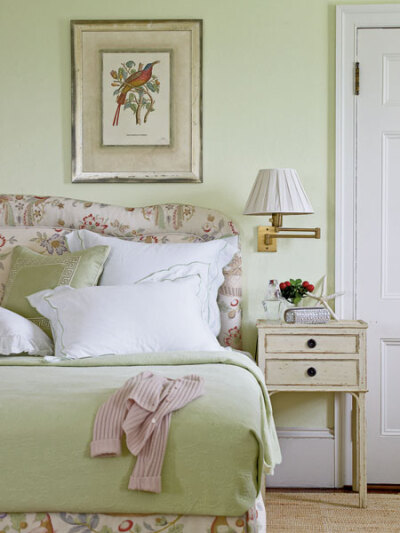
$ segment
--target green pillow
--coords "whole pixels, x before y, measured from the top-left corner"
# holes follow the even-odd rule
[[[48,320],[40,315],[28,302],[27,296],[45,289],[53,289],[60,285],[69,285],[74,288],[79,288],[96,285],[101,274],[110,250],[109,246],[98,245],[83,251],[71,253],[66,253],[60,256],[43,255],[22,246],[15,246],[12,255],[10,272],[6,286],[2,306],[30,320],[44,330],[47,334],[51,335],[50,325]]]

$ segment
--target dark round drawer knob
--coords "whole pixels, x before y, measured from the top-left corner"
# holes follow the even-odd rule
[[[307,369],[307,372],[308,376],[313,377],[317,374],[317,370],[313,367],[311,367]]]
[[[307,346],[312,349],[316,347],[317,343],[314,339],[309,339],[307,342]]]

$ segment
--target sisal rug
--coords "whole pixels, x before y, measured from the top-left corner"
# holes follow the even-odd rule
[[[400,494],[368,494],[368,506],[365,510],[358,508],[358,495],[350,492],[297,492],[293,493],[287,492],[272,492],[266,493],[267,529],[267,533],[312,533],[316,532],[333,533],[370,533],[374,532],[385,533],[400,532]]]

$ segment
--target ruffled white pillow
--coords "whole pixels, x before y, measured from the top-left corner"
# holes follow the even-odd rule
[[[16,313],[2,307],[0,307],[0,355],[15,355],[24,354],[42,356],[47,356],[53,354],[53,344],[50,338],[36,325],[29,320]]]
[[[60,286],[55,289],[38,292],[28,297],[29,303],[50,321],[55,345],[55,357],[70,359],[99,356],[109,354],[123,354],[180,351],[214,351],[223,350],[203,317],[201,301],[198,297],[201,285],[201,278],[197,275],[183,279],[136,283],[132,285],[106,286],[89,287],[74,289],[68,286]]]
[[[234,236],[198,243],[151,243],[133,242],[115,237],[102,235],[86,230],[76,230],[66,236],[67,244],[72,253],[98,245],[106,245],[110,247],[110,252],[100,279],[100,285],[104,286],[127,285],[141,281],[150,281],[156,279],[183,279],[190,275],[197,273],[202,279],[207,300],[207,321],[213,333],[218,336],[221,327],[220,318],[220,312],[217,302],[218,289],[224,281],[223,268],[230,263],[234,256],[238,251],[238,237]]]

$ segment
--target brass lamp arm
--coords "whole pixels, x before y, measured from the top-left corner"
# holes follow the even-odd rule
[[[275,227],[276,234],[266,235],[266,238],[310,238],[320,239],[320,228],[289,228]],[[280,232],[302,232],[313,233],[310,235],[279,235]]]
[[[284,228],[272,225],[273,226],[258,226],[258,251],[264,251],[274,252],[277,250],[276,239],[283,238],[309,238],[320,239],[320,228]],[[282,232],[292,232],[288,234]]]

